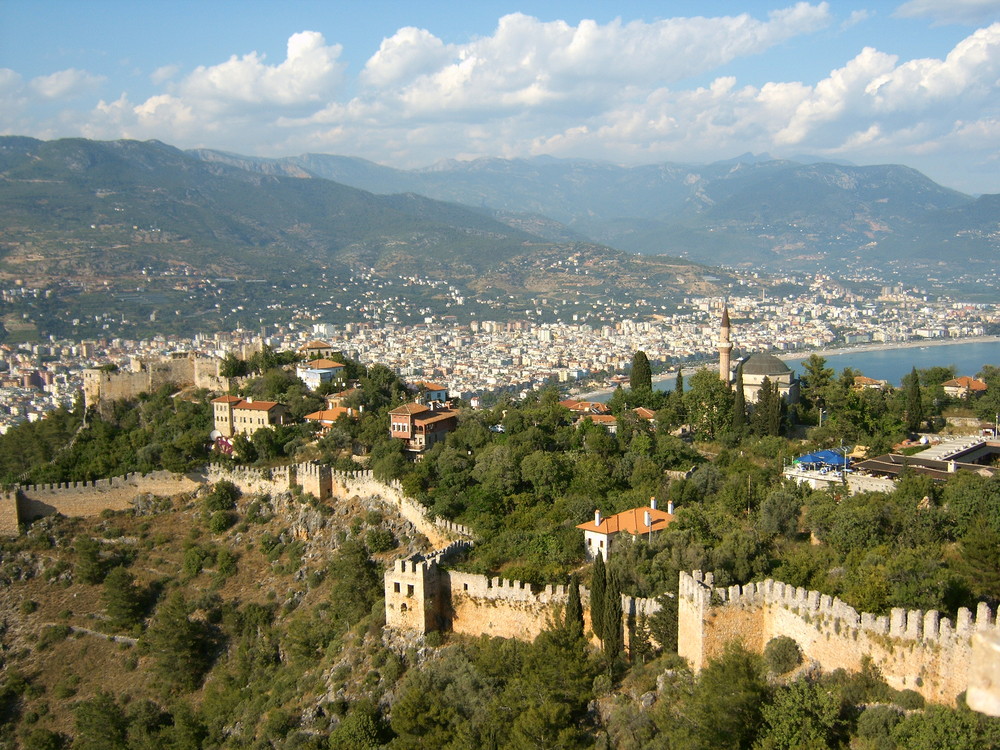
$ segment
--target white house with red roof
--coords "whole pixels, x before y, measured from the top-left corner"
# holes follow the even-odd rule
[[[968,376],[961,376],[941,384],[945,394],[952,397],[963,398],[973,394],[979,394],[985,392],[988,387],[986,383]]]
[[[595,510],[594,519],[576,526],[584,532],[586,560],[593,560],[599,555],[606,561],[619,534],[628,534],[630,539],[657,533],[668,527],[675,519],[673,502],[668,503],[667,512],[657,508],[657,500],[651,497],[649,506],[635,508],[604,518],[599,510]]]
[[[323,358],[300,363],[296,367],[296,374],[311,390],[315,390],[324,382],[344,381],[345,365],[339,362]]]

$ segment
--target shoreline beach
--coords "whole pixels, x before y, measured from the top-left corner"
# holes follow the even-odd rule
[[[854,353],[888,351],[967,344],[1000,342],[1000,336],[976,336],[960,338],[913,340],[900,342],[870,343],[833,347],[821,349],[807,349],[791,351],[767,351],[784,361],[795,359],[805,360],[814,354],[823,357],[828,357]],[[576,397],[582,400],[589,400],[614,393],[614,388],[602,388]],[[674,372],[653,376],[653,385],[675,378],[677,373]],[[684,366],[681,371],[685,377],[709,365],[707,363],[696,366]]]

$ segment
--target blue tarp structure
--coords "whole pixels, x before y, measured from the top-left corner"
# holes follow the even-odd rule
[[[839,467],[845,467],[848,463],[849,459],[839,452],[832,450],[823,450],[804,455],[794,459],[794,463]]]

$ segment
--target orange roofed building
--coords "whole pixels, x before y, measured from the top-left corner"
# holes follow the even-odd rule
[[[457,412],[447,408],[437,406],[437,402],[432,402],[428,405],[412,402],[395,408],[389,412],[391,437],[404,441],[404,448],[409,451],[421,452],[446,438],[446,435],[457,427]]]
[[[212,400],[214,423],[214,428],[224,437],[229,438],[239,434],[252,435],[256,430],[286,423],[288,416],[288,409],[281,403],[269,401],[255,401],[251,398],[244,399],[236,396],[223,396]]]
[[[657,508],[656,498],[651,498],[649,506],[635,508],[604,518],[599,510],[595,511],[594,519],[576,527],[584,531],[586,560],[594,560],[599,554],[606,562],[610,553],[615,539],[620,533],[629,533],[632,538],[659,532],[668,527],[675,519],[673,502],[669,503],[666,512]]]
[[[985,382],[966,376],[961,376],[943,383],[942,387],[946,395],[959,398],[963,398],[973,394],[978,394],[983,393],[989,388]]]

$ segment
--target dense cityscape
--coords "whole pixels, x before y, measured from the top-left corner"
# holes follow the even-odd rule
[[[71,405],[81,390],[84,369],[107,366],[127,367],[131,360],[186,352],[222,358],[228,352],[245,353],[265,343],[277,350],[295,350],[317,338],[364,364],[383,363],[405,378],[431,378],[462,398],[499,390],[530,390],[550,381],[592,387],[606,387],[609,377],[627,371],[635,351],[643,350],[659,371],[712,358],[723,297],[687,297],[676,313],[643,301],[643,306],[607,300],[572,313],[566,322],[542,322],[532,309],[513,321],[469,318],[471,302],[444,284],[427,279],[399,279],[396,286],[441,286],[450,299],[443,315],[426,306],[411,310],[408,301],[392,294],[392,283],[381,283],[358,300],[331,299],[284,309],[288,323],[260,328],[197,334],[189,338],[173,335],[139,339],[113,334],[114,322],[107,323],[108,336],[78,341],[60,339],[0,347],[0,366],[6,370],[0,395],[0,424],[4,430],[20,421],[32,421],[59,405]],[[829,275],[773,280],[808,290],[784,299],[766,292],[739,293],[739,286],[727,300],[732,318],[739,323],[739,350],[793,352],[865,344],[898,345],[914,341],[968,338],[994,334],[1000,319],[999,304],[967,303],[898,286],[884,288],[875,300],[851,291]],[[337,325],[323,322],[331,306],[356,312],[356,321]],[[6,299],[45,296],[44,290],[5,289]],[[357,283],[376,286],[372,276],[358,275]],[[424,322],[408,324],[398,321],[421,316]]]

